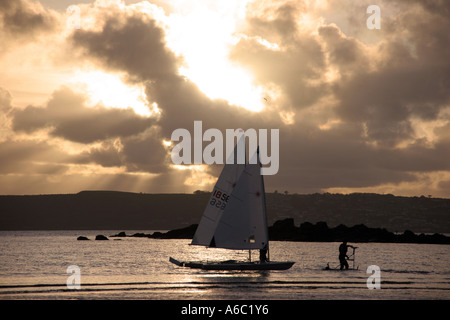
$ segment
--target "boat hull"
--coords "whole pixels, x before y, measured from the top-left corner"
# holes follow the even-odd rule
[[[279,262],[275,261],[271,261],[263,263],[257,262],[243,262],[231,260],[232,261],[216,262],[210,262],[206,263],[202,262],[181,262],[171,258],[170,259],[171,262],[179,266],[207,270],[237,270],[241,271],[248,270],[286,270],[292,267],[295,262],[287,261]]]

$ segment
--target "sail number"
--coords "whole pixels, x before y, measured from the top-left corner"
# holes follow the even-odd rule
[[[215,189],[212,194],[209,204],[213,206],[221,209],[221,210],[225,209],[226,205],[230,196],[223,192],[222,192],[219,190]]]

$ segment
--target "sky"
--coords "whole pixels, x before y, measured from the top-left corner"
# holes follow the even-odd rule
[[[318,1],[182,0],[133,1],[1,0],[0,8],[0,194],[39,194],[74,193],[84,190],[112,190],[149,193],[190,193],[196,190],[211,190],[221,169],[220,165],[173,165],[170,155],[174,145],[170,134],[180,127],[193,132],[194,121],[202,121],[203,129],[279,129],[279,172],[265,177],[266,191],[297,193],[337,193],[370,192],[408,196],[450,197],[450,1],[382,0],[359,1],[341,0]],[[380,29],[371,29],[366,25],[371,13],[366,11],[371,4],[380,7]]]

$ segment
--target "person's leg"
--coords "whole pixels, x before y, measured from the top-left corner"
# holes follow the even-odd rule
[[[341,257],[341,256],[339,257],[340,263],[340,270],[343,270],[345,266],[346,262],[346,261],[345,257]]]

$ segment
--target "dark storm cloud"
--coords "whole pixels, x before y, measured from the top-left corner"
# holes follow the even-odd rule
[[[376,51],[370,50],[357,39],[345,36],[336,25],[325,25],[318,28],[319,37],[303,32],[286,21],[300,19],[296,13],[301,12],[302,8],[276,3],[259,10],[250,11],[248,21],[248,34],[255,37],[243,38],[232,51],[231,57],[252,70],[260,83],[275,83],[283,90],[295,108],[308,106],[330,92],[340,102],[330,113],[342,121],[360,124],[360,133],[354,138],[366,139],[388,147],[393,147],[406,140],[415,138],[415,132],[411,121],[414,116],[427,121],[437,119],[442,109],[448,106],[450,99],[450,64],[448,58],[450,52],[449,17],[438,13],[437,7],[442,6],[442,12],[446,11],[446,3],[435,1],[428,5],[423,6],[431,11],[410,10],[408,5],[403,6],[404,11],[395,16],[384,19],[381,32],[384,36]],[[339,71],[340,79],[329,85],[310,85],[310,80],[314,80],[327,71],[326,67],[331,67]],[[259,43],[255,36],[265,39],[279,39],[281,50],[272,50]],[[324,56],[328,56],[328,66],[324,62]],[[280,30],[286,32],[273,37]]]
[[[304,32],[288,21],[297,21],[302,10],[302,6],[287,5],[276,2],[259,6],[264,7],[254,11],[254,6],[250,6],[247,31],[250,36],[241,40],[232,51],[231,57],[251,70],[259,83],[267,84],[271,82],[277,84],[289,98],[295,108],[305,107],[323,97],[331,91],[340,102],[332,112],[343,121],[361,123],[361,137],[365,135],[369,140],[392,147],[405,140],[415,138],[411,122],[411,117],[418,117],[424,120],[433,120],[438,118],[440,110],[448,106],[450,94],[450,64],[448,58],[450,54],[450,35],[447,31],[450,27],[448,16],[437,14],[437,7],[442,6],[442,13],[446,11],[447,5],[439,1],[434,1],[428,5],[424,5],[430,12],[419,11],[406,5],[400,14],[384,19],[381,32],[384,36],[376,51],[370,50],[357,39],[345,36],[336,25],[324,25],[317,28],[319,38],[308,32]],[[340,78],[329,86],[321,84],[312,86],[309,81],[319,79],[328,67],[338,69]],[[278,38],[281,50],[272,50],[259,43],[255,37],[265,39]],[[328,65],[323,61],[328,55]],[[359,27],[366,27],[358,20]]]
[[[319,27],[318,32],[320,36],[324,41],[326,49],[329,55],[329,60],[330,64],[336,67],[342,76],[350,75],[356,72],[360,73],[361,72],[368,69],[369,65],[369,59],[361,43],[355,39],[346,37],[342,34],[338,27],[334,25],[329,25],[325,26]]]
[[[246,34],[253,36],[257,36],[264,35],[264,38],[272,42],[287,44],[296,38],[298,30],[297,23],[297,16],[300,10],[304,10],[305,7],[303,1],[278,2],[266,1],[249,2],[247,9],[247,14],[246,19],[248,23]]]
[[[52,31],[56,28],[57,20],[54,14],[46,10],[38,3],[31,2],[26,0],[2,0],[0,3],[0,26],[3,32],[15,37],[28,36],[33,37],[41,33],[47,33]]]
[[[235,61],[239,62],[249,69],[256,77],[258,84],[270,86],[272,84],[276,84],[282,90],[290,102],[290,106],[297,109],[308,107],[315,102],[323,95],[327,88],[322,85],[314,85],[309,82],[320,79],[324,71],[324,57],[320,45],[313,37],[306,36],[298,39],[288,47],[281,50],[272,50],[261,44],[255,39],[241,39],[231,52],[230,57]]]
[[[450,36],[447,31],[450,27],[450,21],[449,17],[437,13],[436,7],[441,5],[443,13],[446,9],[444,2],[435,1],[429,6],[420,1],[421,6],[433,9],[429,11],[417,10],[413,1],[405,3],[398,15],[384,18],[380,32],[383,36],[383,39],[371,56],[372,69],[362,66],[358,69],[353,70],[349,77],[343,79],[333,87],[335,95],[340,101],[335,113],[342,119],[348,121],[363,123],[369,140],[391,147],[396,145],[407,139],[414,139],[415,134],[412,124],[412,119],[417,118],[427,121],[438,119],[441,110],[448,107],[450,100],[450,63],[448,59],[450,52]],[[341,68],[345,65],[342,61],[331,61]],[[344,41],[343,36],[336,36],[340,44]],[[333,57],[334,51],[340,47],[336,46],[329,52]],[[358,56],[357,52],[364,53],[360,46],[360,50],[356,50],[353,56]]]
[[[243,128],[262,128],[267,127],[269,119],[268,115],[260,114],[252,112],[237,106],[233,106],[222,100],[212,100],[199,90],[197,86],[188,80],[181,77],[176,77],[169,81],[157,81],[147,86],[147,94],[154,99],[162,110],[162,115],[159,123],[163,135],[170,139],[171,132],[178,128],[183,128],[192,129],[195,120],[201,120],[203,123],[203,130],[210,128],[217,128],[225,132],[226,128],[232,129]],[[274,118],[273,122],[278,123]]]
[[[101,31],[97,32],[80,29],[73,34],[72,40],[76,48],[81,48],[85,56],[94,57],[107,69],[126,70],[132,79],[140,81],[146,81],[171,77],[177,73],[178,58],[170,51],[166,48],[164,40],[164,33],[162,29],[156,25],[156,22],[145,15],[136,13],[128,17],[122,17],[118,11],[118,16],[109,16],[106,20]]]
[[[74,163],[83,164],[93,163],[98,164],[104,167],[125,167],[128,172],[143,172],[160,173],[168,170],[167,164],[169,163],[168,155],[159,138],[161,135],[156,132],[157,128],[151,128],[138,135],[127,137],[123,137],[119,139],[103,141],[100,146],[92,147],[90,150],[73,157]]]
[[[0,143],[0,174],[53,174],[62,173],[68,169],[68,165],[64,161],[68,159],[68,155],[45,142],[19,140],[15,141],[7,140]],[[52,161],[49,163],[49,158]]]
[[[247,29],[241,31],[249,37],[243,37],[230,52],[230,58],[248,68],[255,76],[257,83],[269,86],[273,83],[282,89],[290,103],[290,107],[297,109],[308,107],[325,94],[327,89],[325,85],[312,84],[311,82],[320,79],[325,70],[325,57],[321,46],[317,38],[308,32],[299,30],[297,26],[298,14],[304,7],[301,2],[290,2],[286,4],[275,2],[266,7],[261,8],[261,3],[251,3],[248,9]],[[278,45],[279,49],[271,49],[259,42],[260,38]]]
[[[76,158],[76,163],[88,163],[93,162],[99,164],[104,167],[119,167],[124,164],[123,157],[120,151],[120,146],[115,145],[114,142],[108,141],[103,141],[100,147],[95,147],[88,151],[83,153]]]
[[[168,155],[165,149],[161,147],[160,133],[158,132],[158,128],[154,127],[139,135],[127,138],[123,140],[123,153],[125,156],[125,163],[128,171],[162,172],[167,170],[167,165],[169,163]]]
[[[137,115],[132,109],[118,109],[106,108],[102,106],[88,107],[87,108],[85,98],[82,94],[78,94],[66,87],[62,88],[54,92],[52,97],[44,108],[40,107],[29,106],[22,110],[15,110],[13,113],[13,119],[12,123],[14,131],[22,131],[27,133],[31,133],[39,129],[46,128],[50,128],[52,136],[61,137],[71,141],[83,143],[89,143],[106,139],[134,135],[144,131],[154,123],[153,119]]]
[[[102,106],[88,107],[83,94],[74,92],[67,87],[63,87],[53,93],[52,97],[44,107],[29,106],[24,109],[16,109],[11,114],[12,129],[17,132],[23,132],[31,134],[40,129],[49,129],[51,136],[85,144],[100,142],[99,146],[93,146],[87,151],[82,152],[78,155],[68,155],[54,147],[31,141],[16,144],[11,141],[6,141],[2,146],[2,170],[13,172],[17,169],[31,167],[39,171],[55,169],[68,169],[64,166],[53,164],[45,164],[50,159],[55,160],[54,153],[58,153],[58,158],[64,158],[67,165],[74,164],[98,164],[104,167],[125,167],[129,171],[161,172],[167,170],[167,152],[162,146],[161,140],[154,119],[137,115],[132,109],[123,109],[107,108]],[[37,161],[44,164],[38,165],[33,164]],[[48,156],[47,161],[43,160]]]
[[[167,48],[163,31],[153,19],[140,13],[124,13],[115,9],[103,18],[101,27],[94,30],[76,30],[70,39],[80,58],[93,62],[105,70],[125,72],[131,81],[139,82],[145,86],[149,102],[157,102],[162,116],[157,120],[140,117],[128,110],[106,109],[88,109],[83,106],[83,98],[74,94],[64,102],[64,94],[58,97],[68,112],[61,115],[53,100],[44,108],[30,107],[14,113],[14,129],[31,133],[38,128],[53,128],[52,135],[84,143],[100,141],[101,145],[92,148],[75,159],[76,163],[98,163],[105,167],[124,166],[129,171],[165,172],[159,177],[162,187],[174,173],[167,168],[172,163],[160,140],[169,138],[174,129],[185,128],[192,132],[194,119],[203,121],[203,129],[250,128],[280,129],[280,170],[277,175],[266,177],[271,190],[298,190],[312,192],[334,187],[356,188],[417,181],[415,173],[449,169],[446,161],[450,156],[444,129],[435,132],[438,137],[432,146],[415,140],[412,117],[427,120],[436,120],[449,100],[448,65],[448,17],[431,13],[422,16],[412,10],[382,24],[386,37],[374,50],[368,51],[366,46],[356,39],[345,35],[335,25],[322,25],[315,34],[298,28],[296,20],[305,7],[300,1],[286,4],[258,2],[249,10],[246,29],[240,31],[245,35],[230,52],[232,59],[252,71],[257,83],[268,86],[274,84],[281,89],[289,104],[269,107],[264,112],[256,113],[231,105],[227,101],[210,99],[192,82],[177,73],[183,61]],[[321,99],[330,95],[338,102],[324,115],[325,119],[336,118],[341,122],[326,130],[320,130],[317,123],[298,117],[294,125],[284,125],[278,114],[278,109],[291,108],[297,112],[307,110]],[[340,72],[340,80],[330,83],[323,82],[324,74],[331,66]],[[277,44],[280,49],[272,49],[260,43],[261,38]],[[408,140],[414,141],[402,149],[392,148],[397,144]],[[219,166],[212,166],[207,169],[216,176]],[[211,77],[221,77],[212,70]],[[188,170],[176,174],[187,176]]]
[[[341,124],[332,129],[323,131],[310,125],[303,124],[294,130],[280,130],[280,169],[276,176],[266,176],[267,184],[279,190],[300,190],[300,192],[319,192],[324,189],[344,186],[354,188],[380,185],[384,183],[395,183],[401,181],[412,181],[416,178],[406,171],[396,168],[383,167],[380,163],[380,159],[390,154],[389,150],[375,148],[365,143],[363,139],[359,139],[360,129],[357,125],[347,124]]]
[[[231,57],[253,71],[259,83],[277,83],[296,108],[307,106],[330,93],[339,103],[328,111],[327,117],[340,119],[340,124],[323,131],[303,120],[281,131],[280,170],[278,175],[266,178],[275,185],[303,186],[304,190],[312,191],[330,187],[360,187],[381,185],[385,183],[413,182],[419,179],[414,173],[448,170],[449,148],[448,140],[438,138],[433,145],[416,137],[413,123],[414,119],[429,121],[440,119],[442,110],[448,108],[450,92],[449,31],[449,17],[410,10],[406,5],[403,13],[383,21],[382,27],[385,37],[376,47],[369,48],[363,43],[342,33],[336,25],[323,25],[318,28],[318,37],[287,24],[286,20],[298,18],[294,13],[301,9],[289,8],[289,14],[276,12],[276,3],[270,6],[272,13],[262,10],[249,12],[248,29],[241,32],[251,36],[242,39],[232,51]],[[316,78],[329,67],[339,70],[339,79],[328,86],[320,84],[316,93],[303,84]],[[271,41],[279,40],[280,50],[271,50],[257,41],[257,37]],[[406,147],[399,149],[393,147],[406,141],[411,141]],[[288,32],[284,35],[273,36],[281,29]],[[444,3],[435,1],[432,11],[437,12],[435,7]],[[437,137],[442,135],[442,130],[436,130]],[[325,55],[328,62],[323,62]]]
[[[206,128],[237,128],[243,126],[254,125],[266,116],[253,113],[237,106],[230,106],[225,100],[210,100],[192,81],[178,74],[178,69],[181,65],[182,59],[177,57],[166,47],[164,33],[154,20],[147,16],[139,13],[120,16],[111,16],[105,19],[103,26],[100,30],[90,31],[76,31],[72,37],[72,42],[75,48],[80,51],[84,58],[92,59],[104,68],[110,70],[126,72],[130,79],[143,83],[146,87],[146,93],[150,102],[156,102],[161,110],[161,117],[158,122],[162,136],[169,140],[172,131],[177,128],[192,127],[194,120],[203,120]],[[220,77],[220,74],[211,74],[215,77]]]
[[[419,5],[426,10],[432,13],[439,15],[441,15],[448,18],[450,15],[450,2],[449,2],[445,0],[429,0],[425,1],[421,0],[396,0],[400,3],[402,3],[410,6],[413,4],[415,4]]]
[[[12,107],[11,104],[12,98],[11,94],[7,90],[0,87],[0,112],[4,112],[5,113],[9,111]]]
[[[256,126],[261,116],[236,106],[230,106],[226,101],[209,99],[195,84],[177,73],[181,62],[165,45],[163,31],[153,20],[146,16],[137,13],[133,15],[106,18],[102,29],[94,31],[85,31],[81,30],[74,33],[72,40],[74,47],[79,50],[84,58],[93,60],[107,70],[125,72],[131,80],[140,82],[145,85],[149,102],[156,102],[161,113],[156,126],[147,126],[147,131],[141,134],[128,137],[121,137],[122,146],[120,150],[110,145],[94,149],[80,157],[81,162],[94,160],[103,165],[108,166],[121,164],[126,167],[128,171],[166,172],[171,164],[170,155],[161,143],[163,139],[170,140],[172,131],[178,128],[191,129],[195,120],[203,120],[204,130],[211,128],[223,129]]]

